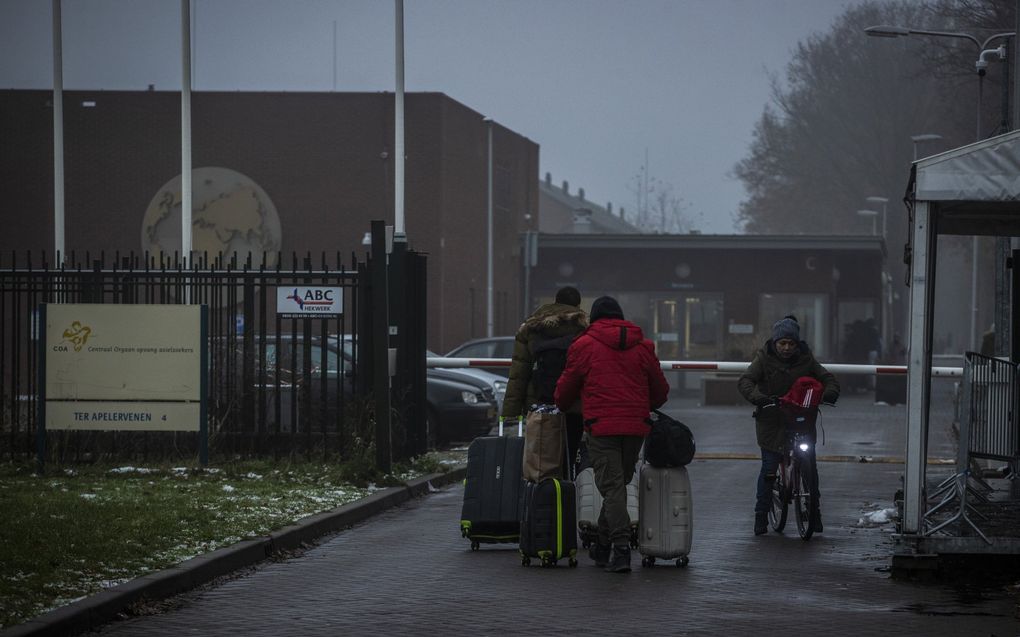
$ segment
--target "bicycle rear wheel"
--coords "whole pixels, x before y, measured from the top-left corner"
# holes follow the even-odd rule
[[[787,522],[789,501],[788,494],[788,486],[784,478],[784,467],[779,466],[776,477],[773,483],[771,497],[771,505],[768,514],[769,522],[773,530],[777,532],[782,532]]]
[[[792,473],[793,499],[795,510],[795,514],[798,531],[802,539],[806,541],[812,537],[814,530],[811,524],[812,511],[818,506],[812,496],[812,486],[813,475],[811,458],[805,456],[796,458]]]

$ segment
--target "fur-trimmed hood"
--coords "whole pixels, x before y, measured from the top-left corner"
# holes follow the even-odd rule
[[[526,320],[520,326],[516,334],[514,349],[503,406],[502,416],[514,420],[526,414],[530,407],[538,398],[532,383],[532,375],[534,364],[534,351],[537,344],[554,339],[566,337],[572,338],[584,331],[588,324],[588,317],[586,312],[578,307],[559,303],[550,303],[540,307]],[[579,406],[576,413],[580,413]]]
[[[550,303],[540,307],[526,320],[522,323],[518,330],[518,334],[525,334],[531,332],[543,333],[557,331],[564,327],[573,327],[579,332],[588,326],[588,314],[583,310],[574,306],[557,303]]]

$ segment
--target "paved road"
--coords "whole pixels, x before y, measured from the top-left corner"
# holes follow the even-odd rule
[[[755,635],[768,631],[831,636],[847,635],[1020,636],[1015,599],[1002,590],[978,591],[896,581],[889,577],[891,527],[858,527],[862,512],[889,506],[903,466],[886,463],[826,462],[820,466],[826,532],[805,543],[792,532],[755,537],[751,533],[751,502],[757,461],[714,459],[696,461],[690,466],[695,502],[695,538],[690,565],[685,569],[664,565],[643,569],[635,556],[635,570],[627,575],[605,574],[583,557],[578,569],[522,567],[514,547],[470,550],[457,531],[463,488],[456,485],[384,514],[328,540],[297,558],[266,564],[241,577],[184,597],[176,610],[108,625],[103,635],[363,635],[441,634],[445,635],[556,634]],[[709,452],[727,444],[740,451],[755,450],[746,408],[734,409],[737,420],[674,404],[699,431],[699,449]],[[829,431],[834,449],[852,448],[884,428],[863,399],[843,401]],[[896,453],[895,433],[868,446]]]
[[[825,444],[818,449],[819,455],[835,455],[887,457],[903,458],[905,450],[905,435],[906,405],[875,404],[871,394],[844,393],[835,408],[823,407],[820,422],[825,435]],[[666,411],[688,424],[694,432],[699,452],[759,454],[755,441],[751,405],[702,407],[699,403],[699,397],[689,395],[674,397],[667,403]],[[953,381],[945,379],[937,379],[933,383],[933,393],[928,457],[956,458],[949,426],[953,420],[952,395]]]

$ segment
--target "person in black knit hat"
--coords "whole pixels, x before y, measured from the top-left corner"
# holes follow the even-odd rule
[[[813,356],[809,347],[800,337],[800,326],[795,316],[787,315],[773,324],[770,339],[755,353],[749,366],[738,380],[738,388],[742,396],[757,407],[755,411],[757,441],[761,451],[762,462],[757,482],[754,529],[755,535],[766,534],[768,524],[767,515],[771,505],[771,493],[786,442],[786,432],[778,409],[765,407],[775,405],[780,397],[788,392],[795,381],[802,376],[813,377],[823,384],[822,402],[835,403],[839,396],[840,386],[834,375],[823,367]],[[811,523],[815,532],[821,533],[824,528],[817,508]],[[817,463],[814,463],[812,495],[817,503],[818,495]]]
[[[604,498],[598,521],[598,537],[589,554],[596,564],[609,572],[622,573],[630,571],[630,521],[627,509],[626,486],[632,479],[640,449],[649,430],[649,411],[666,403],[669,389],[651,340],[645,339],[640,327],[625,319],[619,303],[611,297],[603,296],[594,301],[589,315],[591,324],[568,349],[566,366],[557,383],[555,394],[556,403],[562,409],[581,399],[589,456],[595,475],[595,484]]]

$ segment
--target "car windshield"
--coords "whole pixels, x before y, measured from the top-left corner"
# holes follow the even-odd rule
[[[266,342],[266,367],[296,370],[303,370],[304,354],[304,348],[301,343],[292,340],[288,340],[281,343],[278,351],[276,342]],[[326,373],[336,373],[339,368],[339,358],[336,350],[327,347],[326,352]],[[322,368],[323,356],[323,348],[317,344],[310,344],[312,370],[318,370]],[[345,359],[345,370],[349,369],[350,363]]]
[[[511,358],[514,345],[514,337],[497,337],[495,338],[474,341],[466,343],[450,351],[447,356],[451,357],[466,358],[482,358],[486,359],[497,358]]]

